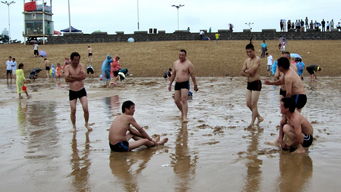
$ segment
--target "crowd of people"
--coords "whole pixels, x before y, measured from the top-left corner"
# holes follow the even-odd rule
[[[280,21],[280,28],[281,32],[291,31],[302,32],[310,30],[313,31],[318,31],[327,32],[337,30],[337,31],[341,31],[341,22],[334,22],[334,19],[331,19],[330,21],[322,19],[320,22],[316,20],[315,21],[311,20],[309,21],[308,17],[307,16],[304,20],[302,19],[298,19],[294,21],[289,19],[290,20],[282,19]]]

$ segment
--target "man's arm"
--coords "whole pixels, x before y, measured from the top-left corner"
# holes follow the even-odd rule
[[[192,63],[190,63],[189,68],[189,72],[194,85],[194,90],[197,91],[198,91],[198,89],[196,79],[194,73],[194,67]]]
[[[285,84],[284,83],[284,76],[282,76],[279,80],[273,81],[265,80],[264,84],[265,83],[267,85],[276,85],[277,86]]]
[[[170,81],[169,85],[168,90],[171,91],[171,87],[176,75],[175,64],[173,64],[171,78],[170,76]]]
[[[286,78],[285,81],[285,87],[286,93],[286,97],[291,97],[292,95],[292,86],[293,82],[292,82],[291,78]]]
[[[247,73],[251,76],[254,76],[258,69],[260,65],[260,59],[257,59],[256,64],[257,65],[250,66],[252,67],[244,71]]]
[[[129,122],[132,126],[136,128],[138,132],[142,135],[142,137],[154,142],[153,140],[146,132],[136,121],[132,116],[129,120]],[[131,129],[130,127],[129,131]]]
[[[70,65],[68,65],[65,69],[64,73],[65,77],[65,81],[68,82],[80,81],[85,79],[86,77],[83,67],[81,65],[81,69],[80,73],[76,74],[71,74],[69,70],[70,70],[69,67],[70,69]]]
[[[244,76],[249,77],[250,75],[249,74],[245,72],[247,70],[246,59],[243,64],[242,69],[240,73],[241,76]]]

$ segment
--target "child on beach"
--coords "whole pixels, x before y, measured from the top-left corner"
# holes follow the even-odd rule
[[[23,90],[26,94],[27,98],[31,97],[28,95],[27,88],[24,84],[26,79],[25,78],[23,69],[24,65],[23,63],[20,63],[17,70],[16,71],[16,80],[17,92],[19,95],[19,99],[23,99],[22,98],[21,94]]]
[[[56,72],[56,76],[59,80],[62,75],[62,68],[60,64],[61,63],[57,63]]]
[[[109,145],[112,151],[119,152],[127,152],[144,145],[144,146],[151,147],[159,145],[162,145],[168,141],[168,137],[160,140],[160,138],[152,139],[140,125],[136,121],[133,116],[135,111],[135,104],[131,101],[125,101],[122,105],[122,115],[117,116],[114,120],[109,130]],[[130,139],[136,140],[129,143]],[[130,125],[131,125],[137,129],[132,128]]]

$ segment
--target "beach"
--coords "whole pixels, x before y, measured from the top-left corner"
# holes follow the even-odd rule
[[[232,41],[175,41],[143,42],[129,43],[125,42],[117,43],[70,44],[48,45],[40,45],[39,50],[45,51],[51,64],[55,64],[59,63],[63,66],[65,57],[69,58],[71,53],[75,51],[79,52],[81,56],[81,62],[87,67],[87,48],[90,44],[93,52],[93,65],[97,78],[101,73],[101,65],[107,54],[108,55],[121,57],[120,62],[123,68],[128,68],[130,73],[137,77],[161,77],[168,69],[178,57],[178,51],[181,49],[186,49],[188,54],[188,59],[191,60],[195,67],[197,76],[212,77],[239,76],[240,70],[243,63],[246,58],[245,47],[250,41]],[[317,75],[326,76],[341,76],[341,66],[339,61],[341,61],[341,40],[289,40],[286,50],[292,53],[297,53],[301,55],[306,66],[313,64],[320,65],[323,70]],[[11,45],[0,45],[0,58],[3,63],[11,56],[16,58],[17,63],[25,63],[24,71],[27,76],[32,69],[37,67],[45,70],[42,57],[33,57],[33,45],[9,44]],[[267,40],[268,48],[269,53],[273,56],[274,60],[281,56],[278,47],[278,40]],[[266,57],[261,62],[260,74],[264,76],[267,75],[266,68]],[[260,40],[253,40],[254,47],[257,55],[261,55]],[[0,77],[5,79],[5,65],[2,65]],[[39,73],[39,77],[46,77],[44,71]],[[303,75],[308,76],[306,70]]]
[[[90,123],[94,123],[92,132],[88,133],[84,127],[83,110],[78,102],[77,109],[77,132],[73,132],[70,120],[70,109],[68,99],[68,88],[64,81],[57,82],[40,78],[33,83],[28,84],[28,90],[33,98],[19,100],[16,93],[15,84],[8,86],[3,78],[0,82],[0,88],[4,94],[0,95],[0,115],[3,125],[0,130],[1,137],[0,142],[0,175],[2,191],[251,191],[279,191],[283,192],[296,191],[339,191],[341,184],[339,180],[341,173],[341,129],[340,95],[341,85],[340,71],[334,60],[334,72],[327,75],[335,77],[322,77],[311,83],[307,77],[304,82],[308,100],[302,112],[314,128],[314,141],[307,155],[297,155],[279,151],[276,147],[264,144],[276,139],[278,133],[277,126],[281,118],[279,110],[279,87],[263,85],[258,105],[259,112],[265,119],[258,128],[247,128],[250,121],[250,110],[245,106],[246,78],[229,76],[223,77],[198,77],[199,91],[193,93],[193,99],[189,101],[189,124],[181,124],[179,113],[172,99],[172,93],[167,90],[168,83],[161,77],[145,77],[150,73],[137,72],[132,65],[128,67],[135,74],[142,77],[129,77],[115,88],[100,88],[104,85],[97,78],[85,80],[85,86],[88,92],[90,119]],[[121,111],[121,104],[126,100],[133,100],[136,105],[135,119],[152,135],[157,134],[170,139],[166,145],[127,153],[111,152],[108,143],[108,129],[112,121]],[[176,59],[179,46],[173,49],[174,54],[165,56],[157,55],[160,60],[168,60],[157,66],[151,67],[152,74],[158,73]],[[202,62],[194,62],[200,76],[211,75],[195,64]],[[236,50],[241,58],[246,58],[243,47]],[[339,45],[341,41],[330,41],[332,45]],[[194,51],[189,51],[189,58],[195,61],[196,57],[190,58]],[[333,60],[341,55],[330,54]],[[243,61],[238,58],[238,67]],[[222,71],[219,76],[226,75]],[[1,52],[2,56],[9,54]]]

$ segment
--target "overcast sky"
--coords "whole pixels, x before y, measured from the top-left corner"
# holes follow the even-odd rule
[[[341,21],[340,0],[232,0],[139,0],[140,30],[145,31],[151,28],[155,28],[169,32],[174,32],[177,28],[177,12],[176,8],[170,6],[173,4],[184,4],[185,6],[180,9],[180,29],[186,29],[190,27],[191,31],[194,32],[211,27],[213,32],[219,29],[227,29],[229,22],[235,26],[234,31],[241,31],[249,26],[245,25],[246,22],[253,22],[253,31],[261,31],[261,29],[275,29],[279,30],[279,21],[281,18],[294,20],[307,18],[319,21],[323,19],[328,20],[334,19],[335,23]],[[88,33],[99,30],[113,34],[117,31],[123,31],[127,34],[137,30],[137,0],[70,0],[71,10],[71,25]],[[11,31],[11,39],[16,39],[23,40],[22,34],[24,30],[23,5],[23,0],[13,0],[17,3],[10,5]],[[55,30],[60,30],[68,27],[68,0],[56,0],[52,2],[54,26]],[[2,32],[4,28],[8,28],[8,10],[7,5],[0,4],[0,31]]]

